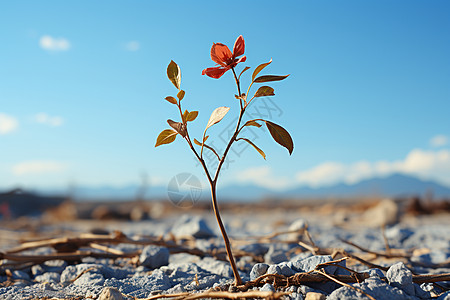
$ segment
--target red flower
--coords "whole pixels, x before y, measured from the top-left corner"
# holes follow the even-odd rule
[[[237,38],[234,45],[233,54],[227,46],[221,43],[214,43],[211,49],[211,59],[220,66],[205,69],[202,71],[202,75],[206,75],[210,77],[218,79],[227,71],[235,67],[238,63],[246,61],[246,55],[238,59],[238,57],[244,54],[245,48],[245,43],[242,35]]]

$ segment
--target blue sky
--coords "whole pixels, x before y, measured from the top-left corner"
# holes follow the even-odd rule
[[[221,184],[252,183],[276,189],[282,189],[300,185],[319,186],[342,182],[353,182],[366,178],[399,172],[435,180],[450,187],[450,7],[449,1],[231,1],[226,4],[203,1],[10,1],[0,4],[0,130],[0,190],[17,186],[32,188],[62,188],[72,185],[103,185],[122,186],[140,182],[141,174],[147,174],[152,185],[166,185],[171,178],[180,172],[190,172],[202,179],[204,175],[180,137],[172,144],[154,148],[157,135],[167,127],[166,119],[179,117],[174,107],[163,99],[169,95],[175,96],[176,90],[166,77],[166,67],[172,58],[182,69],[182,87],[186,92],[182,108],[200,111],[199,117],[190,126],[190,135],[199,139],[212,111],[219,106],[232,107],[227,116],[210,130],[210,141],[219,149],[225,147],[221,137],[238,113],[233,76],[229,71],[219,80],[200,75],[203,68],[215,66],[209,55],[212,42],[223,42],[231,48],[239,34],[245,38],[247,61],[237,68],[254,67],[273,58],[273,63],[264,70],[264,74],[292,74],[285,81],[272,83],[276,96],[257,100],[249,110],[252,115],[266,118],[285,127],[292,135],[295,147],[292,156],[283,148],[273,142],[264,127],[246,132],[267,155],[266,161],[253,149],[238,144],[220,178]],[[243,75],[243,87],[248,86],[251,70]]]

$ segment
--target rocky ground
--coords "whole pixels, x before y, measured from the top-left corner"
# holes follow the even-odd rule
[[[173,299],[219,298],[253,298],[280,299],[450,299],[450,213],[418,215],[405,214],[394,201],[381,201],[368,204],[329,204],[306,206],[227,205],[224,209],[223,218],[232,241],[240,274],[246,285],[233,287],[233,273],[227,261],[218,227],[209,209],[174,209],[170,211],[154,206],[151,218],[138,221],[98,220],[84,220],[46,221],[43,217],[1,222],[0,250],[3,259],[0,263],[0,299],[157,299],[173,295]]]

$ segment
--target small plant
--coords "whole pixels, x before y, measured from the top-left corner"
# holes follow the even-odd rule
[[[208,137],[207,129],[221,121],[231,108],[225,106],[216,108],[211,115],[201,138],[192,140],[188,130],[188,122],[194,121],[198,115],[198,111],[182,111],[181,102],[185,96],[185,91],[181,89],[181,72],[179,67],[173,60],[169,64],[167,70],[168,78],[178,90],[177,98],[169,96],[164,99],[177,107],[180,115],[179,123],[168,118],[167,122],[172,129],[163,130],[157,138],[155,147],[173,142],[179,134],[185,140],[202,166],[210,185],[213,210],[225,243],[227,253],[234,275],[236,285],[242,284],[231,249],[230,243],[224,226],[220,216],[216,193],[218,177],[230,149],[235,142],[245,142],[251,144],[265,160],[266,154],[250,140],[244,137],[240,137],[245,127],[250,126],[261,127],[265,124],[269,132],[275,141],[292,153],[294,145],[290,134],[282,127],[270,121],[262,119],[252,119],[243,123],[244,114],[249,105],[259,97],[274,96],[274,88],[265,85],[258,88],[254,95],[249,100],[248,95],[253,84],[284,80],[290,75],[271,75],[257,76],[260,72],[272,62],[271,60],[258,66],[253,72],[250,84],[245,94],[241,92],[240,78],[242,74],[251,68],[245,67],[237,77],[235,67],[240,63],[246,61],[245,50],[245,42],[242,36],[238,36],[232,53],[226,45],[219,43],[214,43],[211,49],[211,58],[218,66],[204,69],[202,74],[217,79],[231,69],[236,83],[238,93],[235,97],[241,107],[235,130],[224,151],[221,155],[212,147],[207,144]],[[203,151],[212,151],[219,161],[213,176],[203,157]]]

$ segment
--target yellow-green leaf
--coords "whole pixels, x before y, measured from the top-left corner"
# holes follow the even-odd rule
[[[197,145],[202,146],[202,143],[198,141],[198,140],[194,138],[194,143]]]
[[[181,135],[181,136],[186,137],[187,134],[185,125],[184,124],[180,122],[176,122],[170,119],[166,121],[169,123],[168,124],[174,129],[175,129],[175,131]]]
[[[289,151],[289,154],[292,154],[293,148],[294,148],[293,141],[289,133],[282,127],[274,123],[265,120],[266,125],[271,135],[275,141],[284,147]]]
[[[194,143],[200,146],[203,144],[194,138]],[[206,141],[209,137],[210,136],[205,136],[203,140],[203,143],[207,142]]]
[[[181,101],[184,97],[185,96],[185,92],[184,90],[180,90],[177,94],[178,99]]]
[[[274,93],[274,89],[272,87],[266,86],[261,86],[257,91],[254,96],[255,97],[273,96],[275,95]]]
[[[169,80],[173,83],[176,88],[180,90],[181,80],[181,72],[179,67],[172,59],[167,68],[167,73]]]
[[[247,142],[251,145],[262,155],[265,160],[266,158],[266,156],[264,152],[251,141],[246,138],[240,138],[240,140],[243,140]]]
[[[252,81],[254,81],[257,75],[267,66],[272,62],[272,58],[268,63],[264,63],[259,65],[254,71],[252,75]]]
[[[225,115],[226,115],[230,108],[228,107],[217,107],[212,113],[205,129],[205,131],[210,127],[215,124],[221,121]]]
[[[164,99],[173,104],[177,104],[178,103],[176,99],[174,97],[170,96],[169,96]]]
[[[187,122],[186,119],[189,113],[186,109],[182,115],[182,122],[185,123]]]
[[[250,67],[245,67],[240,73],[238,77],[238,81],[239,80],[242,74],[246,71],[250,69]]]
[[[255,79],[254,82],[257,83],[267,82],[274,81],[278,81],[283,80],[289,76],[290,74],[286,75],[267,75],[261,76]]]
[[[173,142],[176,138],[177,132],[174,130],[170,129],[166,129],[161,132],[157,138],[157,140],[155,146],[156,147],[164,144],[168,144]]]
[[[193,121],[197,118],[198,114],[198,111],[192,111],[188,113],[185,119],[187,123],[188,122]]]
[[[246,126],[254,126],[259,128],[263,125],[261,125],[254,120],[250,120],[248,121],[243,125]]]

